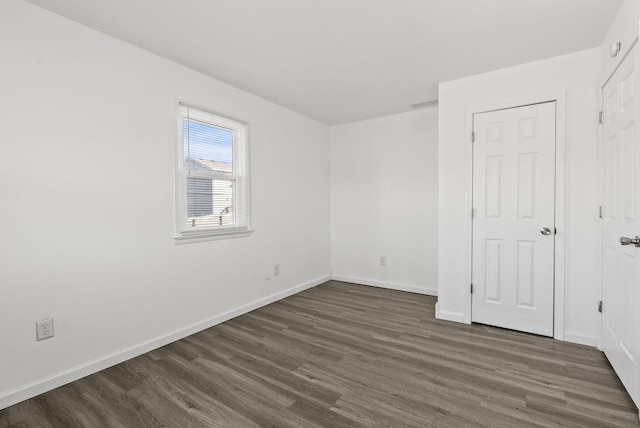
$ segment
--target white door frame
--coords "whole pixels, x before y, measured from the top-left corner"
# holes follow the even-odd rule
[[[468,267],[469,277],[468,285],[472,280],[472,219],[471,214],[473,193],[473,148],[471,140],[471,134],[473,130],[473,118],[474,114],[547,102],[556,102],[556,140],[555,221],[556,232],[555,237],[554,276],[555,280],[554,289],[554,339],[564,340],[565,287],[565,193],[566,179],[565,175],[566,165],[565,159],[566,143],[566,92],[559,93],[542,94],[506,100],[489,104],[473,106],[466,109],[466,125],[468,140],[465,146],[465,153],[467,192],[467,206],[469,215],[466,251],[466,262]],[[465,304],[464,323],[471,324],[472,297],[469,289]]]

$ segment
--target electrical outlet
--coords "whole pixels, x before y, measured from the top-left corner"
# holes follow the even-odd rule
[[[380,256],[380,260],[379,262],[380,266],[382,266],[386,267],[387,265],[387,257],[385,256]]]
[[[275,276],[279,275],[280,271],[280,267],[279,264],[274,264],[273,269],[273,275]]]
[[[36,327],[37,333],[36,337],[38,341],[53,337],[54,335],[54,325],[53,318],[50,318],[42,320],[36,322]]]

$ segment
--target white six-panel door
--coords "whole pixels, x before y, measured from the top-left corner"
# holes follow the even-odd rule
[[[497,326],[544,335],[553,336],[554,296],[555,136],[555,102],[544,103],[482,113],[474,115],[473,178],[472,321]]]
[[[640,99],[638,95],[638,63],[640,54],[637,43],[603,88],[603,166],[604,184],[603,207],[603,258],[602,291],[603,306],[602,323],[602,348],[622,382],[635,402],[640,406],[640,360],[640,315],[640,249],[633,245],[621,245],[620,237],[632,238],[640,234],[640,130],[637,125],[637,119],[640,112]]]

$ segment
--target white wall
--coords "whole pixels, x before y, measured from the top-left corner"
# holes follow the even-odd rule
[[[439,208],[438,317],[459,321],[470,321],[470,311],[470,190],[470,140],[469,113],[473,108],[513,100],[516,104],[521,100],[546,94],[566,94],[565,230],[557,230],[565,239],[565,264],[564,268],[565,300],[563,323],[565,340],[587,344],[596,345],[599,334],[599,317],[596,309],[600,291],[598,276],[599,272],[600,221],[597,215],[599,202],[598,135],[598,93],[600,57],[599,48],[439,84],[440,107],[439,130]]]
[[[629,50],[634,40],[638,37],[640,14],[640,0],[624,0],[605,37],[601,46],[602,66],[602,73],[603,83],[611,75],[615,68],[623,58],[625,53]],[[614,57],[610,57],[610,50],[612,43],[621,42],[621,53]]]
[[[437,293],[437,123],[438,111],[433,108],[331,127],[331,217],[332,267],[336,279],[433,295]],[[387,267],[380,266],[380,256],[387,256]]]
[[[4,225],[0,248],[0,408],[211,325],[240,312],[326,280],[330,275],[329,244],[329,127],[20,0],[0,1],[0,201],[0,224]],[[249,122],[250,132],[253,236],[244,238],[174,245],[173,178],[175,104],[179,99]],[[55,317],[55,338],[35,342],[35,320]],[[266,279],[274,263],[280,263],[281,275]]]

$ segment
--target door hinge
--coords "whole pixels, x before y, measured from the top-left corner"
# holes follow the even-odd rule
[[[470,287],[470,293],[473,294],[473,285],[471,282]]]
[[[471,134],[471,140],[473,144],[475,141],[475,133],[473,130]]]
[[[599,111],[599,122],[600,124],[604,124],[603,113],[603,111]]]
[[[600,219],[604,218],[603,217],[603,207],[601,206],[599,206],[599,210],[598,214]]]
[[[600,301],[602,300],[598,301],[598,312],[601,313],[602,313],[603,307],[602,301]]]

